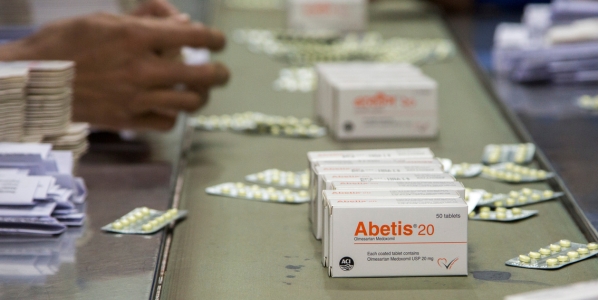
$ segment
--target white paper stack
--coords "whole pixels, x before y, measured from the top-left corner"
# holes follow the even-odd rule
[[[71,123],[72,99],[72,84],[75,74],[75,64],[70,61],[16,61],[14,62],[0,62],[0,141],[35,143],[45,142],[53,144],[55,150],[68,150],[73,152],[73,158],[76,162],[88,149],[88,143],[86,138],[89,133],[89,125],[85,123]]]
[[[71,172],[73,163],[72,153],[68,151],[52,151],[52,145],[48,144],[24,143],[0,143],[0,234],[52,235],[61,233],[69,226],[82,226],[85,216],[81,208],[86,196],[86,189],[83,179],[74,177]]]
[[[71,114],[72,92],[72,82],[75,72],[74,67],[74,63],[70,61],[32,61],[27,63],[29,68],[29,80],[27,86],[27,103],[25,115],[25,131],[27,135],[36,135],[53,136],[65,134],[70,124]]]
[[[28,72],[27,68],[17,67],[8,67],[0,64],[0,142],[16,142],[20,141],[23,135],[23,127],[25,103],[25,99],[24,89],[27,83]]]

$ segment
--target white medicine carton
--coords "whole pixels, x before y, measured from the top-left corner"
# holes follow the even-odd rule
[[[361,83],[366,83],[370,82],[375,83],[386,80],[394,81],[404,79],[413,79],[422,76],[421,70],[413,65],[404,63],[371,63],[357,62],[355,63],[327,63],[317,64],[315,69],[318,81],[314,101],[315,115],[327,126],[331,125],[333,114],[333,106],[334,90],[331,83],[338,81]]]
[[[428,148],[396,148],[392,149],[376,149],[354,150],[322,151],[311,151],[307,153],[308,167],[310,173],[311,195],[311,199],[316,199],[316,190],[312,188],[317,184],[317,178],[315,172],[315,165],[320,163],[329,164],[350,164],[354,161],[363,164],[384,165],[391,163],[420,164],[441,164],[438,160],[433,158],[435,154]],[[311,212],[308,215],[311,221],[311,216],[315,214]],[[311,209],[316,207],[312,205]]]
[[[370,83],[366,82],[358,83],[353,82],[333,81],[333,114],[329,126],[335,137],[340,140],[398,138],[432,138],[438,134],[437,84],[434,80],[424,77],[420,77],[415,80],[398,80],[391,82]]]
[[[312,178],[314,175],[314,168],[315,164],[321,161],[349,161],[356,160],[379,159],[433,159],[434,155],[432,151],[428,148],[396,148],[394,149],[376,149],[354,150],[324,151],[311,151],[307,153],[308,165]]]
[[[402,158],[397,158],[365,159],[358,158],[360,159],[333,160],[319,160],[310,165],[312,169],[312,175],[314,171],[313,167],[320,166],[360,166],[369,165],[374,166],[403,165],[437,165],[443,167],[442,163],[439,159],[435,158]]]
[[[407,164],[399,163],[395,164],[390,163],[383,165],[358,165],[344,166],[332,165],[324,166],[316,165],[313,179],[310,185],[310,195],[314,195],[311,198],[309,211],[311,215],[309,220],[319,220],[314,223],[314,234],[318,240],[321,236],[321,222],[322,216],[321,205],[321,196],[322,192],[325,188],[324,175],[352,175],[364,174],[377,175],[404,174],[434,174],[443,173],[442,165],[438,164]]]
[[[461,198],[465,199],[465,189],[462,183],[458,181],[448,182],[449,181],[441,182],[366,182],[344,181],[337,181],[329,183],[330,190],[347,191],[355,191],[357,190],[361,191],[382,190],[403,190],[407,191],[418,190],[442,190],[453,191],[459,194]]]
[[[300,30],[330,30],[344,32],[360,32],[366,30],[368,21],[367,0],[287,0],[287,23],[289,29]]]
[[[327,214],[328,271],[330,277],[379,277],[402,276],[444,276],[467,275],[467,205],[459,196],[449,198],[423,199],[414,198],[380,199],[365,198],[355,199],[331,199],[326,202]]]
[[[430,174],[331,174],[323,175],[323,180],[322,184],[316,192],[315,201],[316,219],[312,221],[312,231],[316,239],[321,239],[323,230],[322,222],[323,218],[324,204],[322,200],[322,190],[332,190],[332,183],[336,181],[370,182],[444,182],[456,181],[452,175],[445,173],[432,173]]]
[[[335,199],[349,200],[352,199],[375,199],[379,200],[390,199],[424,199],[422,200],[441,198],[439,199],[454,198],[456,194],[460,199],[464,199],[455,192],[448,190],[381,190],[359,191],[343,191],[325,190],[322,194],[324,204]],[[323,220],[324,221],[322,241],[322,264],[324,267],[328,267],[328,258],[329,252],[328,237],[327,235],[329,218],[325,216]],[[329,213],[326,209],[326,205],[324,205],[325,214]]]

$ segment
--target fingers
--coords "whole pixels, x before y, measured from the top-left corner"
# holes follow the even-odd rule
[[[183,111],[192,112],[198,109],[206,103],[207,99],[208,98],[198,93],[187,91],[161,90],[154,90],[138,94],[132,102],[130,108],[132,112],[138,114],[138,113],[152,111],[172,116],[174,113],[175,117],[178,111]]]
[[[212,63],[201,65],[195,65],[191,66],[178,62],[173,62],[162,60],[152,60],[152,62],[133,75],[143,85],[147,87],[171,87],[177,84],[182,83],[191,86],[196,86],[209,87],[222,85],[228,82],[230,74],[228,69],[222,63]]]
[[[206,48],[213,51],[217,51],[223,49],[226,43],[224,34],[218,30],[212,29],[197,23],[186,23],[170,19],[168,20],[145,19],[141,20],[144,27],[143,34],[148,45],[155,49],[159,49],[178,48],[184,46],[188,46],[200,48]]]
[[[137,9],[132,12],[132,15],[139,16],[164,17],[168,17],[180,15],[180,13],[176,7],[167,1],[163,0],[152,0],[142,3]]]
[[[141,130],[154,130],[165,131],[169,130],[173,128],[176,122],[176,116],[154,113],[155,112],[150,112],[145,114],[137,116],[131,120],[127,127],[127,128]]]

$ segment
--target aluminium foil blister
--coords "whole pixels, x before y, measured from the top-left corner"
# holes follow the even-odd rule
[[[481,174],[483,166],[482,164],[481,164],[459,163],[461,164],[453,164],[449,170],[450,174],[457,178],[470,178],[475,177]]]
[[[281,187],[284,187],[298,189],[305,189],[309,188],[310,184],[309,179],[309,173],[306,171],[295,172],[289,171],[282,171],[278,169],[269,169],[253,174],[246,175],[244,179],[250,182]]]
[[[530,143],[524,144],[491,144],[487,145],[484,149],[482,160],[483,163],[489,165],[501,163],[511,162],[519,164],[527,164],[531,162],[534,156],[535,152],[535,145]]]
[[[493,211],[488,207],[480,207],[479,212],[473,212],[469,213],[469,219],[472,220],[490,221],[503,222],[510,222],[517,221],[529,218],[537,214],[539,212],[536,210],[523,210],[519,208],[507,209],[508,208],[498,207]]]
[[[505,262],[506,265],[510,266],[533,269],[543,269],[545,270],[558,269],[563,267],[586,259],[598,254],[598,244],[594,243],[590,243],[586,244],[582,243],[574,243],[567,240],[561,240],[557,242],[541,248],[537,251],[532,251],[527,254],[520,255]]]
[[[208,194],[230,197],[233,198],[250,200],[267,202],[286,203],[296,204],[310,202],[309,193],[304,190],[297,192],[286,189],[280,190],[272,187],[264,188],[257,185],[246,185],[241,182],[234,183],[230,182],[212,186],[205,189]]]
[[[545,180],[554,177],[554,173],[539,169],[517,165],[513,163],[502,163],[500,164],[483,167],[481,177],[488,179],[511,183],[524,183],[544,181]]]
[[[251,134],[259,134],[284,137],[303,138],[318,138],[326,135],[326,128],[316,125],[310,119],[306,118],[301,119],[291,116],[286,117],[270,115],[254,112],[247,112],[230,115],[197,116],[188,119],[188,124],[195,129],[207,131],[221,131],[230,130],[234,132],[239,132]]]
[[[102,230],[115,233],[128,234],[152,234],[162,229],[173,222],[186,217],[188,211],[175,209],[170,209],[167,211],[160,211],[143,207],[134,209],[120,218],[102,227]]]
[[[556,199],[564,195],[562,192],[555,192],[551,190],[539,190],[524,188],[518,191],[515,190],[511,191],[507,194],[500,194],[484,193],[479,203],[480,206],[505,207],[509,208],[529,205]]]

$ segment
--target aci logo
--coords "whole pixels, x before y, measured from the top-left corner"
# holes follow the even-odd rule
[[[448,262],[446,258],[440,258],[437,260],[437,264],[440,266],[444,266],[447,270],[450,270],[454,264],[458,261],[458,257]]]
[[[396,105],[396,98],[390,95],[388,95],[382,92],[379,92],[372,96],[365,96],[359,97],[354,100],[354,106],[360,108],[377,107],[392,106]]]
[[[344,257],[340,260],[339,265],[339,267],[344,271],[350,271],[354,266],[354,262],[352,258],[348,257]]]

